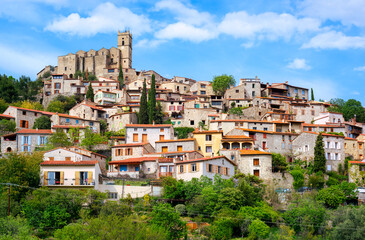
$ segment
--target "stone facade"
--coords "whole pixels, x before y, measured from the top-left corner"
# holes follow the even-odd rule
[[[195,139],[193,138],[189,139],[182,139],[170,140],[156,141],[155,145],[155,149],[157,153],[162,152],[173,152],[190,151],[194,151],[196,150],[195,143]]]
[[[171,124],[127,124],[125,128],[126,143],[135,143],[148,142],[154,147],[156,141],[167,140],[173,139],[174,135],[174,132]]]
[[[91,50],[87,52],[81,50],[75,53],[77,54],[70,53],[64,56],[58,56],[58,74],[65,74],[71,78],[72,78],[76,71],[86,72],[87,71],[92,73],[98,76],[103,76],[105,67],[107,69],[119,68],[120,63],[123,69],[127,69],[132,68],[132,36],[129,31],[124,32],[118,32],[118,48],[113,47],[109,49],[102,48],[99,51]]]

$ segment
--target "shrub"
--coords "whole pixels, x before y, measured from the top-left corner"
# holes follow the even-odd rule
[[[186,206],[183,204],[177,204],[175,207],[176,212],[177,212],[182,216],[186,214]]]
[[[252,222],[249,226],[249,237],[252,239],[264,239],[268,237],[270,230],[269,225],[268,227],[265,223],[258,219],[254,220]]]
[[[304,175],[302,170],[297,168],[296,168],[289,173],[293,176],[294,179],[293,186],[296,190],[299,189],[299,188],[304,186]]]
[[[318,200],[324,203],[326,207],[333,208],[337,208],[340,204],[345,202],[346,201],[346,197],[344,193],[337,184],[336,186],[332,186],[328,188],[324,189],[323,189],[318,192],[317,199]]]

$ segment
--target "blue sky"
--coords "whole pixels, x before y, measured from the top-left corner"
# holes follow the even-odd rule
[[[147,1],[127,0],[122,1],[70,0],[0,0],[0,73],[14,76],[27,75],[34,79],[38,71],[48,64],[57,65],[57,56],[80,50],[107,48],[117,45],[117,30],[131,29],[133,36],[133,67],[138,70],[154,70],[166,77],[183,76],[199,80],[211,80],[215,75],[230,74],[234,76],[237,82],[242,78],[251,78],[256,76],[264,82],[281,82],[288,81],[292,84],[314,89],[316,99],[320,98],[328,100],[335,97],[359,99],[364,105],[365,49],[365,0],[305,0],[301,1],[289,0],[259,0],[251,1],[243,0],[201,1],[175,0]]]

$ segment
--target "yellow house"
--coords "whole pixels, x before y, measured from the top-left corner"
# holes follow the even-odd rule
[[[198,150],[206,157],[217,156],[219,152],[222,138],[223,134],[223,131],[213,130],[209,130],[211,131],[195,131],[194,130],[193,135],[196,140],[198,146]]]

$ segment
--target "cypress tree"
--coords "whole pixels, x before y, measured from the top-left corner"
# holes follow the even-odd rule
[[[313,88],[311,88],[311,100],[314,101],[314,95]]]
[[[321,171],[324,173],[326,169],[326,161],[324,149],[323,137],[321,133],[317,137],[314,149],[314,172],[317,172]]]
[[[124,78],[121,64],[119,64],[119,73],[118,75],[119,87],[120,91],[123,87],[124,85]]]
[[[155,76],[153,73],[151,81],[151,85],[150,89],[148,93],[148,109],[149,123],[152,124],[155,118],[157,110],[156,103],[156,97],[155,80]]]
[[[146,81],[147,80],[144,80],[142,94],[140,104],[140,110],[138,115],[139,117],[139,123],[142,124],[148,124],[149,120],[148,114],[147,99]]]
[[[86,98],[93,102],[94,100],[94,96],[93,89],[91,85],[91,82],[89,82],[89,84],[88,89],[86,94]]]

